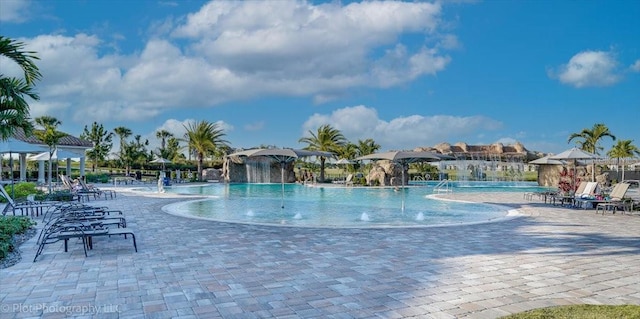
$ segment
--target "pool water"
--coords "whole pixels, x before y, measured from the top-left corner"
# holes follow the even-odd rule
[[[483,222],[505,217],[509,209],[503,206],[436,199],[432,197],[434,184],[430,182],[417,187],[410,187],[403,189],[356,187],[309,187],[297,184],[284,184],[284,199],[281,184],[211,184],[194,187],[167,187],[167,192],[207,196],[207,199],[182,202],[165,206],[165,211],[182,215],[228,222],[315,227],[421,227],[435,225]],[[453,184],[454,192],[481,191],[485,192],[502,191],[531,191],[541,189],[530,183],[521,185],[493,184]]]

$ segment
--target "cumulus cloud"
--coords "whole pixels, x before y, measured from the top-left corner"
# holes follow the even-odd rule
[[[550,71],[550,76],[559,78],[560,82],[579,88],[598,86],[609,86],[615,84],[622,78],[618,71],[618,63],[613,52],[599,51],[583,51],[573,56],[566,65],[562,65],[555,71]]]
[[[630,69],[635,72],[640,72],[640,59],[639,59],[635,61],[635,63],[630,66]]]
[[[20,23],[28,20],[30,10],[33,10],[33,5],[31,4],[32,0],[3,0],[0,4],[0,22]]]
[[[412,149],[419,146],[432,146],[439,143],[474,136],[486,131],[493,131],[502,128],[503,124],[499,121],[482,116],[465,116],[435,115],[431,116],[413,115],[386,120],[381,119],[374,108],[359,105],[336,110],[329,114],[321,114],[317,113],[310,117],[303,125],[302,134],[307,137],[309,131],[315,132],[321,125],[328,124],[342,132],[348,140],[354,141],[372,138],[382,146],[383,150],[396,149]]]
[[[368,88],[386,88],[401,85],[423,76],[435,75],[445,69],[451,60],[444,50],[459,46],[455,34],[440,34],[439,27],[443,24],[440,3],[381,1],[343,4],[339,2],[316,4],[304,1],[249,1],[225,2],[213,1],[186,17],[151,22],[150,38],[136,52],[120,52],[112,38],[104,39],[95,34],[43,35],[25,40],[28,49],[39,53],[38,65],[44,76],[38,88],[41,99],[57,105],[59,110],[81,124],[86,122],[85,114],[92,114],[92,120],[100,121],[141,119],[157,116],[171,109],[186,107],[210,107],[226,102],[267,97],[307,97],[316,103],[325,103],[344,96],[355,89]],[[400,41],[405,34],[421,34],[425,40],[421,45],[409,47]],[[34,113],[43,113],[42,104],[35,104]]]

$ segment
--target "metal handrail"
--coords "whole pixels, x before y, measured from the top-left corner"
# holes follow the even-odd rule
[[[451,180],[447,179],[443,179],[434,186],[433,192],[452,192],[452,189],[450,184]]]

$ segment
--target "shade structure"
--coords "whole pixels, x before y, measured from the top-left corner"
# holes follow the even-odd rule
[[[255,149],[251,149],[237,152],[227,155],[227,156],[250,157],[265,157],[270,158],[280,163],[281,170],[282,203],[281,208],[284,208],[284,168],[286,164],[299,158],[315,156],[330,157],[334,157],[334,154],[330,152],[308,150],[296,149],[290,149],[286,148],[282,149],[272,149],[259,148]]]
[[[402,191],[402,203],[401,208],[403,212],[405,207],[404,202],[404,182],[405,178],[404,171],[404,167],[410,163],[419,162],[432,162],[444,160],[450,157],[427,151],[389,151],[387,152],[375,153],[356,158],[356,160],[388,160],[397,163],[401,165],[402,181],[401,179]]]
[[[59,160],[68,158],[75,159],[80,158],[85,156],[83,155],[82,155],[64,150],[59,149],[55,149],[52,155],[51,156],[51,160]],[[49,156],[49,151],[46,151],[27,157],[27,160],[33,161],[37,161],[44,160],[46,161],[50,159]]]
[[[597,159],[601,158],[601,157],[595,154],[590,153],[575,147],[570,149],[553,156],[549,156],[549,159],[564,160],[569,160],[590,159]]]
[[[529,162],[528,161],[529,164],[544,165],[562,165],[566,163],[562,160],[554,159],[550,159],[550,155],[537,159]]]
[[[162,165],[162,169],[164,172],[165,168],[165,164],[167,163],[171,163],[173,162],[169,160],[161,157],[159,157],[149,162],[152,163],[161,163]]]
[[[347,159],[343,159],[345,158],[341,159],[335,162],[334,164],[343,165],[348,164],[352,164],[353,162]]]
[[[10,139],[0,141],[0,153],[38,153],[42,152],[47,149],[41,145],[33,144],[29,143],[13,138],[8,138]]]
[[[556,155],[550,156],[549,159],[558,160],[571,160],[574,164],[574,172],[573,183],[575,186],[576,170],[575,166],[577,166],[579,160],[593,160],[602,158],[598,155],[587,152],[576,147],[570,149],[560,153]],[[595,170],[592,170],[592,174],[595,174]]]

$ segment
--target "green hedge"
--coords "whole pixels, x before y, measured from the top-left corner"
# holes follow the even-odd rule
[[[17,216],[0,216],[0,259],[4,259],[9,253],[15,250],[12,240],[13,235],[18,234],[24,233],[24,232],[35,224],[37,224],[27,217]]]

